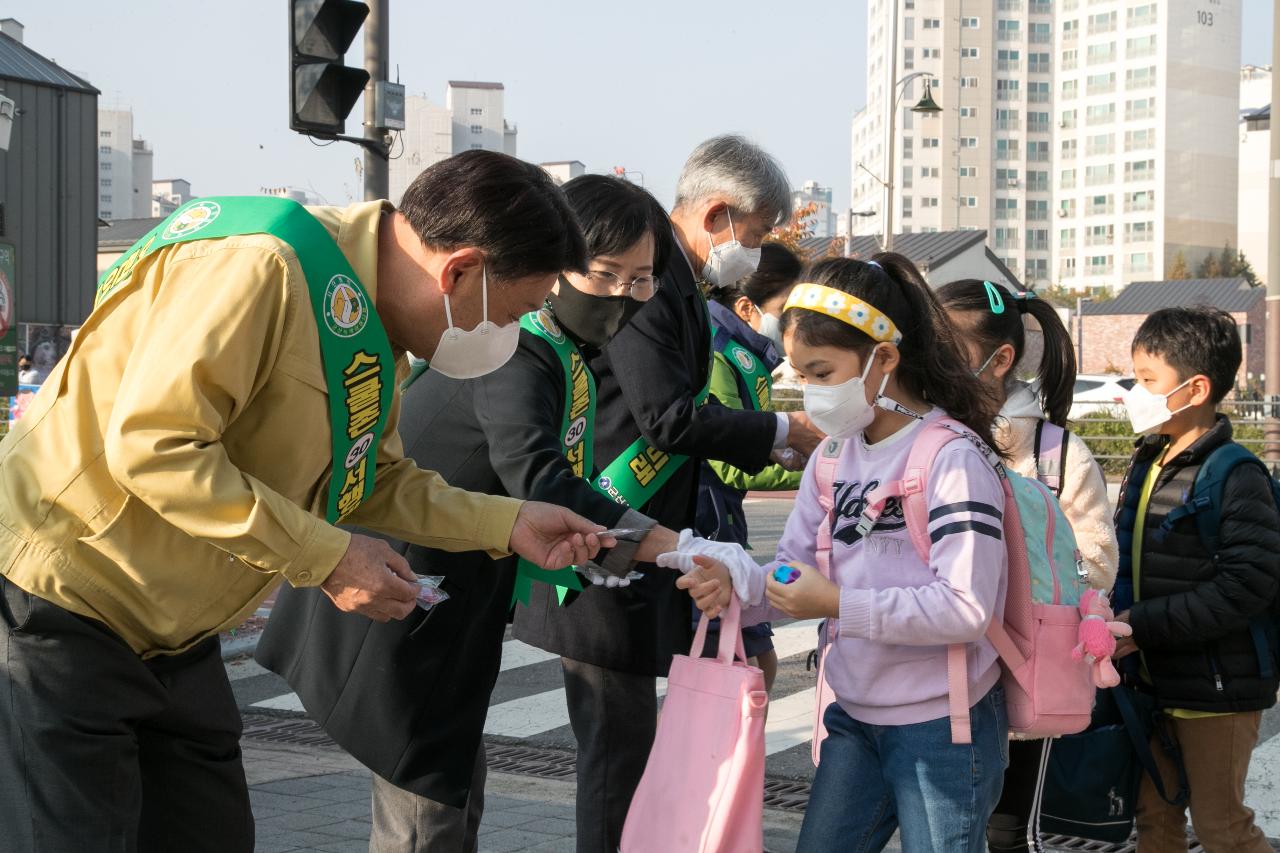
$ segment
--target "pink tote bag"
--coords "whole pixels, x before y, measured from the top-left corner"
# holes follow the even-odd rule
[[[763,848],[764,733],[768,699],[761,670],[746,664],[740,632],[740,608],[736,595],[722,617],[717,658],[698,658],[705,644],[708,620],[702,616],[689,656],[675,655],[670,669],[667,692],[648,763],[632,801],[622,835],[620,850],[627,853],[760,853]]]

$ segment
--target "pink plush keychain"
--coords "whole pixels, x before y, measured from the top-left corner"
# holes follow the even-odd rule
[[[1114,615],[1105,594],[1094,589],[1088,589],[1081,598],[1080,609],[1083,618],[1078,631],[1079,644],[1072,651],[1073,660],[1087,659],[1093,669],[1093,681],[1098,688],[1114,687],[1120,683],[1120,677],[1110,659],[1116,648],[1116,638],[1132,635],[1132,630],[1129,625],[1113,621]]]

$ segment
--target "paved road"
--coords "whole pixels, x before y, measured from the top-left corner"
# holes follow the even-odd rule
[[[485,734],[493,739],[518,741],[537,746],[572,748],[574,742],[566,713],[562,678],[557,658],[508,637],[504,647],[502,670],[491,703]],[[767,727],[767,775],[776,778],[809,779],[813,773],[809,757],[813,707],[813,672],[806,672],[806,658],[814,643],[816,622],[775,623],[780,660],[779,673],[773,691]],[[1263,741],[1255,752],[1247,799],[1257,811],[1268,836],[1280,837],[1280,737],[1280,714],[1272,711],[1264,719]],[[244,712],[302,713],[301,705],[282,680],[247,661],[229,664],[237,699]],[[791,506],[790,499],[749,499],[748,508],[752,545],[762,561],[771,557]]]

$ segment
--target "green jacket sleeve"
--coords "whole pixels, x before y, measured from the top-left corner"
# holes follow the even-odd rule
[[[757,474],[748,474],[740,469],[727,463],[711,460],[709,464],[718,477],[730,487],[741,490],[782,491],[798,489],[803,475],[803,471],[787,471],[779,465],[769,465]],[[739,392],[735,371],[722,353],[716,352],[713,360],[709,392],[724,406],[735,409],[746,408]]]

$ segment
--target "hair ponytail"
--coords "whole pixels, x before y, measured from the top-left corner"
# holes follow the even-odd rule
[[[971,374],[967,357],[940,302],[916,268],[906,257],[896,253],[876,254],[870,263],[844,258],[824,259],[809,267],[803,280],[829,286],[861,298],[889,317],[903,335],[899,348],[901,360],[894,376],[907,392],[938,407],[979,435],[987,444],[999,451],[992,434],[996,410],[987,386]],[[875,345],[874,340],[853,326],[817,312],[792,307],[782,317],[782,329],[793,328],[802,341],[812,346],[831,345],[858,352],[865,358]]]
[[[939,289],[938,295],[942,305],[947,311],[968,315],[973,322],[967,334],[972,335],[987,353],[1006,343],[1014,348],[1014,365],[1020,361],[1025,351],[1025,331],[1023,315],[1030,315],[1038,324],[1043,336],[1043,355],[1036,369],[1041,406],[1049,421],[1060,426],[1066,425],[1072,401],[1077,368],[1073,341],[1054,307],[1030,293],[1012,294],[1001,286],[976,279],[953,281]],[[997,314],[992,303],[997,296],[1003,309]],[[1012,369],[1006,376],[1006,385],[1015,381]]]

